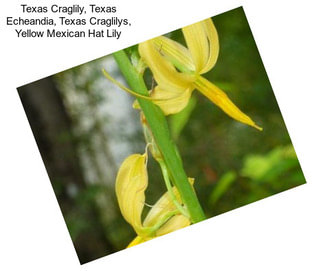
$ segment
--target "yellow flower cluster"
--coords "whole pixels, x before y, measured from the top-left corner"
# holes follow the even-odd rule
[[[188,48],[164,36],[158,37],[139,44],[139,53],[143,60],[148,66],[152,72],[155,79],[158,84],[151,92],[152,101],[160,107],[166,115],[177,113],[183,109],[188,103],[194,88],[198,90],[231,117],[236,120],[261,130],[261,128],[255,124],[253,120],[241,111],[228,97],[222,90],[200,75],[211,70],[216,63],[219,52],[219,44],[218,35],[211,19],[208,19],[183,28],[182,30]]]
[[[116,194],[121,212],[126,221],[133,227],[138,236],[130,243],[128,247],[138,244],[151,239],[155,237],[160,236],[190,225],[190,219],[180,213],[173,201],[169,191],[162,196],[151,209],[145,218],[143,222],[141,218],[143,209],[145,204],[145,191],[148,185],[147,162],[147,153],[142,154],[133,154],[124,160],[118,172],[116,182]],[[177,201],[181,204],[182,203],[177,189],[173,186],[172,191],[175,196]]]

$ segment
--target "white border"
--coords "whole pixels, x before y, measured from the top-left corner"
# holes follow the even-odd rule
[[[97,40],[87,40],[83,42],[42,40],[18,40],[4,24],[6,16],[19,14],[17,5],[22,1],[1,2],[1,76],[0,121],[1,125],[0,154],[1,163],[0,214],[0,270],[7,270],[173,270],[256,270],[322,270],[323,223],[322,218],[322,119],[322,38],[321,1],[258,1],[234,1],[230,0],[214,1],[199,0],[194,2],[169,0],[157,1],[110,1],[110,5],[116,4],[125,16],[133,21],[132,29],[123,39],[104,42]],[[202,19],[224,12],[243,5],[269,77],[307,180],[307,184],[208,220],[175,233],[153,240],[142,245],[122,251],[81,266],[78,260],[25,115],[16,91],[16,87],[102,56],[117,50]],[[55,2],[32,0],[29,4],[49,4]],[[103,5],[107,1],[94,1]],[[84,0],[78,4],[89,2]],[[57,1],[61,3],[71,1]]]

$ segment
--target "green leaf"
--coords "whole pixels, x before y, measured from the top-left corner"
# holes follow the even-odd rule
[[[214,206],[216,203],[225,192],[226,192],[236,179],[237,175],[234,171],[230,171],[226,173],[218,180],[218,181],[214,188],[209,197],[209,204],[210,206]]]
[[[282,174],[293,168],[298,165],[298,161],[294,150],[291,144],[287,146],[281,146],[274,149],[268,153],[264,155],[249,155],[245,158],[244,165],[241,171],[241,176],[248,177],[253,180],[259,182],[269,182],[278,178]]]

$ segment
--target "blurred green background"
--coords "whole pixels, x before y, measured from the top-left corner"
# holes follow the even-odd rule
[[[21,99],[76,250],[82,264],[125,248],[135,235],[133,229],[125,222],[118,208],[114,191],[114,183],[117,171],[123,160],[132,153],[143,153],[145,146],[138,111],[131,108],[134,98],[122,91],[105,79],[101,71],[103,67],[118,81],[125,83],[112,57],[107,56],[18,88]],[[232,120],[208,100],[196,91],[188,107],[180,113],[168,118],[170,129],[182,156],[187,175],[195,178],[195,189],[208,218],[305,183],[304,177],[276,101],[244,13],[242,7],[214,17],[213,21],[218,31],[220,43],[220,54],[217,64],[205,77],[223,89],[239,108],[265,129],[261,132]],[[149,163],[149,184],[146,201],[151,206],[166,190],[158,165],[150,158]],[[168,34],[172,39],[184,43],[182,32],[178,30]],[[151,86],[153,80],[148,72],[145,76],[147,86]],[[133,53],[137,46],[126,49],[128,53]]]

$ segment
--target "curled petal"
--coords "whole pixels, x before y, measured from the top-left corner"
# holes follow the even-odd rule
[[[192,89],[191,88],[183,89],[166,89],[168,88],[163,89],[159,86],[157,86],[151,93],[151,97],[153,102],[159,106],[161,108],[165,115],[174,114],[179,112],[186,107],[188,103],[192,93]]]
[[[170,90],[173,89],[187,89],[191,84],[194,81],[194,77],[190,75],[178,72],[170,61],[169,61],[163,56],[161,54],[156,48],[153,43],[153,40],[150,40],[139,44],[139,52],[144,61],[150,68],[158,85],[162,85],[164,89],[165,88]]]
[[[219,52],[219,44],[218,35],[216,30],[211,19],[206,19],[206,20],[187,26],[182,29],[187,45],[191,53],[195,66],[195,71],[200,74],[202,74],[212,69],[216,62]]]
[[[152,228],[162,221],[166,216],[175,211],[176,213],[177,208],[174,204],[170,195],[168,191],[162,195],[162,196],[156,203],[148,213],[143,223],[143,227],[147,229]],[[178,214],[174,215],[171,215],[169,219],[159,228],[154,232],[149,235],[140,235],[135,238],[128,246],[129,247],[136,245],[154,238],[155,237],[163,235],[187,226],[191,224],[190,220],[182,214]],[[178,203],[182,205],[182,201],[179,193],[176,187],[172,187],[172,191]],[[194,178],[188,178],[189,182],[193,186],[194,182]]]
[[[170,219],[158,230],[157,231],[157,236],[159,236],[167,234],[174,231],[185,227],[190,225],[191,224],[190,220],[186,217],[180,214],[174,216]]]
[[[182,28],[186,43],[192,56],[195,66],[195,71],[198,73],[203,69],[206,64],[208,59],[209,49],[208,40],[203,27],[200,22]]]
[[[195,66],[195,71],[200,74],[208,71],[215,65],[219,51],[219,47],[218,36],[215,28],[213,24],[211,19],[208,19],[182,28],[186,43],[192,56]]]
[[[137,233],[139,235],[142,228],[141,216],[144,205],[145,199],[145,195],[144,193],[147,187],[148,183],[148,178],[146,166],[146,153],[142,155],[140,154],[134,154],[125,159],[120,167],[117,175],[116,184],[116,192],[117,198],[121,212],[126,221],[131,224]]]
[[[191,54],[188,49],[179,43],[166,37],[162,36],[161,36],[154,39],[153,38],[153,43],[156,49],[163,55],[178,68],[181,70],[181,68],[185,70],[191,71],[195,71],[195,67]]]
[[[200,76],[196,79],[195,85],[198,90],[215,104],[221,108],[224,112],[234,119],[238,121],[251,126],[259,130],[262,130],[262,128],[255,124],[255,122],[249,117],[240,110],[229,98],[222,90],[210,82],[206,79]]]
[[[207,62],[203,68],[199,73],[202,74],[207,72],[212,69],[215,65],[219,54],[219,43],[218,34],[216,29],[211,19],[210,18],[201,22],[203,26],[205,33],[206,34],[209,41],[209,54]]]
[[[169,193],[170,192],[167,192],[163,194],[163,195],[156,203],[149,212],[146,217],[143,223],[144,227],[151,227],[157,224],[157,222],[161,220],[166,214],[175,210],[176,210],[176,207],[172,201],[172,199]],[[172,188],[173,192],[176,198],[179,203],[182,203],[178,190],[174,187]]]
[[[172,198],[168,191],[162,195],[162,196],[156,203],[149,212],[146,217],[143,223],[144,227],[150,227],[156,224],[162,218],[168,213],[173,211],[177,209],[172,200]],[[182,201],[179,192],[176,187],[172,187],[172,191],[176,199],[179,204],[182,204]],[[189,177],[188,180],[192,187],[193,187],[194,182],[194,178]],[[181,215],[179,215],[183,217],[185,216]]]

